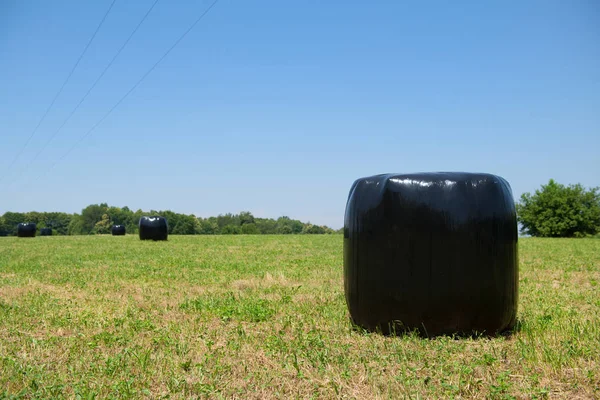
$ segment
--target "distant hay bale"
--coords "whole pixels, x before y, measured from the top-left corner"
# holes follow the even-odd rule
[[[19,223],[17,227],[17,236],[20,237],[35,237],[36,233],[36,224],[34,223]]]
[[[367,329],[388,333],[416,330],[427,336],[446,334],[478,333],[493,334],[513,328],[516,322],[518,291],[517,227],[515,207],[510,186],[503,178],[489,174],[453,173],[423,173],[378,175],[357,180],[352,186],[346,207],[344,229],[344,285],[346,300],[352,321]]]
[[[52,236],[52,230],[53,229],[45,227],[47,228],[41,228],[40,231],[40,236]]]
[[[113,225],[111,228],[111,232],[113,236],[117,236],[126,235],[126,227],[123,225]]]
[[[156,216],[144,216],[140,218],[139,225],[139,236],[140,240],[167,240],[168,236],[168,226],[167,221],[164,217]]]

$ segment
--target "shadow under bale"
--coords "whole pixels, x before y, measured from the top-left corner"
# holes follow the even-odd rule
[[[35,237],[36,235],[36,224],[34,223],[19,223],[17,227],[17,236],[20,237]]]
[[[113,225],[111,228],[111,232],[113,236],[119,236],[126,235],[126,227],[123,225]]]
[[[140,240],[153,240],[157,241],[162,240],[168,240],[168,226],[167,221],[164,217],[156,216],[145,216],[140,218],[139,225],[139,236]]]
[[[352,186],[346,207],[344,233],[344,284],[346,300],[352,321],[362,328],[387,334],[416,331],[425,336],[452,335],[493,335],[510,330],[516,325],[518,295],[517,222],[511,187],[503,178],[488,174],[456,173],[421,173],[417,174],[388,174],[359,179]]]

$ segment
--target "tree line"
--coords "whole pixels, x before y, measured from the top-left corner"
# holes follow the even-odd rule
[[[125,225],[128,234],[138,234],[138,220],[145,215],[159,215],[164,217],[168,220],[169,234],[189,235],[200,234],[210,235],[227,234],[323,234],[342,233],[341,229],[336,231],[329,227],[317,225],[292,219],[286,216],[282,216],[277,219],[267,218],[257,218],[247,211],[236,214],[229,213],[213,217],[205,218],[175,212],[168,210],[159,211],[151,210],[147,212],[140,210],[134,211],[125,206],[121,208],[102,203],[89,205],[82,210],[80,214],[72,214],[60,212],[7,212],[0,216],[0,236],[16,236],[17,225],[22,222],[31,222],[37,224],[38,229],[46,227],[52,229],[54,235],[73,235],[110,234],[112,225]]]
[[[22,222],[35,222],[38,228],[50,227],[56,235],[71,235],[108,234],[113,225],[125,225],[129,234],[136,234],[138,230],[138,220],[145,215],[161,215],[168,220],[169,234],[180,234],[185,235],[202,234],[320,234],[343,233],[343,228],[336,231],[328,227],[306,223],[284,216],[277,219],[257,218],[247,211],[236,214],[229,213],[215,217],[204,218],[174,212],[169,210],[145,212],[141,210],[133,211],[127,207],[119,208],[103,203],[89,205],[79,214],[71,214],[59,212],[33,212],[23,213],[7,212],[0,217],[0,236],[16,235],[17,225]],[[533,193],[524,193],[516,205],[517,217],[523,233],[539,237],[584,237],[598,235],[600,231],[600,188],[587,189],[580,184],[566,186],[551,180]]]

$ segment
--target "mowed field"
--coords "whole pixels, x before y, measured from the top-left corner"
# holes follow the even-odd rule
[[[123,237],[100,236],[40,237],[32,239],[0,238],[0,398],[363,398],[600,398],[600,240],[521,239],[519,243],[520,271],[519,329],[511,335],[494,338],[422,338],[412,335],[389,337],[354,330],[349,321],[343,290],[342,235],[254,236],[170,236],[168,242],[142,242],[134,235]]]

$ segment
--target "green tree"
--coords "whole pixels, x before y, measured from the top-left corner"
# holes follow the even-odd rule
[[[255,223],[255,219],[253,215],[250,212],[246,211],[245,212],[241,212],[239,215],[240,225],[242,226],[246,224],[253,224]]]
[[[221,234],[240,234],[241,232],[241,230],[240,226],[234,225],[226,225],[220,230]]]
[[[122,225],[126,226],[126,227],[132,223],[133,216],[133,212],[126,207],[121,208],[117,207],[109,207],[107,212],[113,225]]]
[[[277,232],[277,223],[276,221],[272,219],[262,218],[256,218],[255,223],[260,234],[276,234]]]
[[[92,229],[92,233],[97,234],[107,234],[111,232],[111,228],[112,224],[110,218],[108,214],[103,214],[100,221],[98,221],[95,225],[93,231]]]
[[[240,219],[238,215],[234,215],[230,213],[228,213],[224,215],[219,215],[216,217],[217,223],[221,232],[222,233],[226,233],[223,230],[225,226],[234,226],[238,227],[241,226]]]
[[[26,222],[34,223],[37,225],[44,225],[45,217],[43,213],[32,211],[33,212],[28,212],[24,214],[25,223]]]
[[[172,233],[178,235],[192,235],[196,233],[196,218],[193,216],[179,215],[177,219],[177,223],[172,230]]]
[[[68,229],[72,216],[72,215],[66,213],[58,212],[50,212],[48,213],[44,213],[45,222],[45,226],[53,229],[53,232],[60,235],[68,235]]]
[[[103,216],[108,212],[108,206],[105,202],[100,204],[93,204],[88,206],[82,210],[81,216],[82,220],[81,222],[82,234],[91,234],[95,227],[97,222],[101,221]]]
[[[214,217],[206,219],[198,218],[198,225],[196,231],[197,234],[213,235],[219,233],[219,227]]]
[[[241,229],[241,233],[244,234],[258,234],[260,233],[255,223],[246,223],[242,225]]]
[[[287,216],[283,216],[278,218],[276,223],[277,229],[277,234],[298,234],[302,233],[303,228],[304,224],[300,221],[291,219]]]
[[[543,186],[532,195],[526,192],[520,197],[520,202],[516,205],[517,209],[518,220],[522,226],[521,231],[532,236],[547,237],[583,237],[587,235],[594,235],[600,231],[600,188],[594,188],[587,190],[580,184],[565,186],[551,179],[548,184]]]
[[[7,230],[7,235],[16,236],[17,232],[17,225],[22,222],[30,222],[25,220],[25,214],[21,213],[11,212],[6,212],[3,216],[5,226]]]
[[[84,229],[84,225],[83,218],[78,214],[74,214],[69,224],[67,229],[68,235],[80,235],[87,234]]]
[[[0,219],[0,236],[6,236],[9,234],[10,230],[10,229],[6,223],[6,222],[3,216],[1,216]]]
[[[325,234],[326,232],[324,228],[320,226],[307,223],[304,227],[302,231],[303,234]]]

